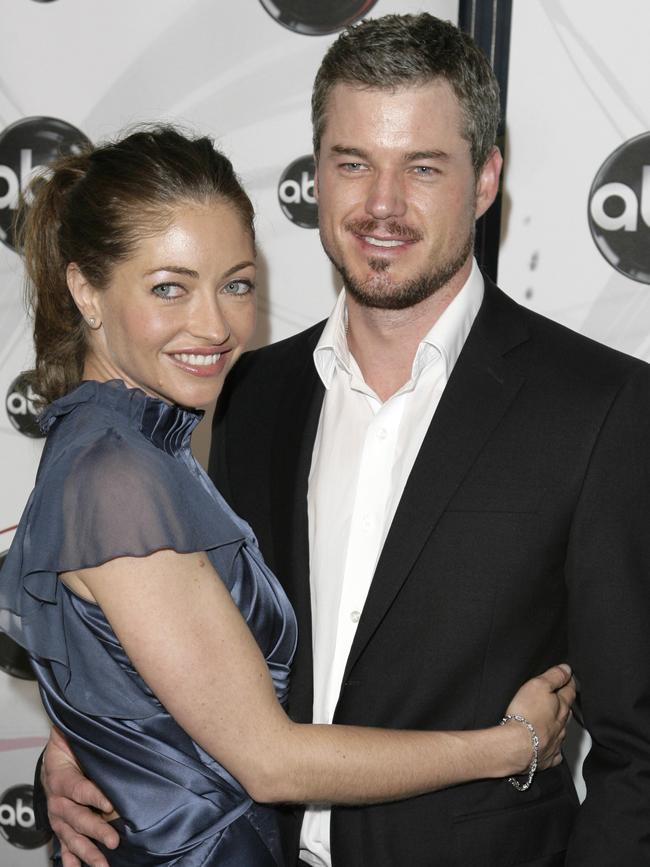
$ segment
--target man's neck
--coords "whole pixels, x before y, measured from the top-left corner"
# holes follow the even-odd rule
[[[362,373],[365,381],[374,391],[382,402],[386,401],[411,379],[413,363],[419,344],[464,286],[471,268],[448,283],[419,304],[400,310],[387,310],[362,306],[348,294],[347,298],[348,318],[348,346]]]

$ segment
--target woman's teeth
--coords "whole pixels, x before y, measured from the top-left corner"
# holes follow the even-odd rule
[[[173,357],[185,364],[190,364],[194,366],[207,366],[214,365],[220,359],[221,355],[220,353],[216,353],[207,355],[201,354],[202,355],[184,353],[174,354]]]

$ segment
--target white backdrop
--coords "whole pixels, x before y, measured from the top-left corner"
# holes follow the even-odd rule
[[[62,0],[0,0],[0,217],[7,204],[11,176],[3,168],[3,131],[28,117],[61,119],[95,141],[142,120],[174,120],[214,135],[235,164],[255,203],[263,271],[257,344],[287,336],[327,314],[335,298],[336,281],[313,229],[304,229],[285,216],[310,206],[310,187],[300,168],[284,187],[285,211],[278,198],[278,186],[288,166],[310,152],[309,93],[320,57],[334,35],[305,35],[280,26],[257,0]],[[588,219],[590,190],[601,165],[617,147],[650,128],[648,101],[650,8],[633,0],[598,5],[587,0],[514,0],[509,92],[505,201],[499,283],[517,300],[623,350],[650,359],[650,286],[621,275],[604,257],[593,241]],[[22,273],[19,255],[0,242],[0,394],[6,395],[11,413],[0,413],[3,486],[0,495],[0,553],[6,550],[33,480],[43,441],[21,434],[14,425],[30,421],[26,400],[10,392],[10,384],[30,363],[30,337],[21,299]],[[33,766],[47,730],[33,683],[8,674],[8,657],[0,644],[0,866],[5,867],[42,867],[47,861],[45,848],[18,848],[37,842],[31,833],[27,794],[15,787],[30,783]],[[456,21],[457,1],[377,0],[369,14],[425,10]],[[352,8],[351,0],[325,3],[306,0],[305,8]],[[206,426],[196,439],[197,454],[206,457]],[[639,241],[647,241],[645,224],[639,218]]]
[[[603,162],[619,147],[650,130],[650,55],[646,44],[650,26],[650,6],[631,0],[619,0],[615,3],[594,3],[589,0],[514,0],[507,115],[506,198],[499,263],[499,282],[515,299],[602,342],[650,361],[650,282],[638,282],[617,271],[601,253],[591,235],[588,218],[591,187]],[[621,229],[613,233],[634,242],[650,263],[650,229],[639,214],[637,232]],[[646,159],[639,161],[650,165],[650,136],[643,145]],[[638,182],[641,187],[642,165],[638,164]],[[648,192],[646,208],[650,208],[650,188]]]

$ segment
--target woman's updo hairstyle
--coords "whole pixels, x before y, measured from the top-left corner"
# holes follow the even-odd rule
[[[66,273],[69,263],[76,263],[86,279],[99,290],[108,286],[114,266],[131,255],[142,237],[160,232],[169,225],[174,207],[183,203],[205,203],[215,199],[229,202],[240,216],[244,227],[254,239],[253,208],[228,159],[215,149],[209,137],[191,138],[174,127],[160,125],[138,129],[120,140],[93,147],[60,158],[49,166],[46,176],[35,179],[30,190],[31,205],[22,204],[16,221],[27,274],[27,299],[34,321],[35,369],[28,374],[34,390],[46,404],[67,393],[81,381],[86,351],[87,327],[67,287]]]

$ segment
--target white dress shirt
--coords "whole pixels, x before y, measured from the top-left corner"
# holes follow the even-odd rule
[[[454,365],[460,353],[482,301],[484,290],[482,277],[475,261],[466,283],[418,346],[409,381],[383,404],[366,382],[346,343],[347,313],[345,290],[341,292],[314,352],[314,363],[326,389],[313,451],[308,490],[308,504],[314,686],[313,722],[331,724],[339,695],[344,669],[382,547],[416,457]],[[306,810],[300,838],[301,858],[313,867],[331,867],[330,844],[330,809],[312,806]]]

